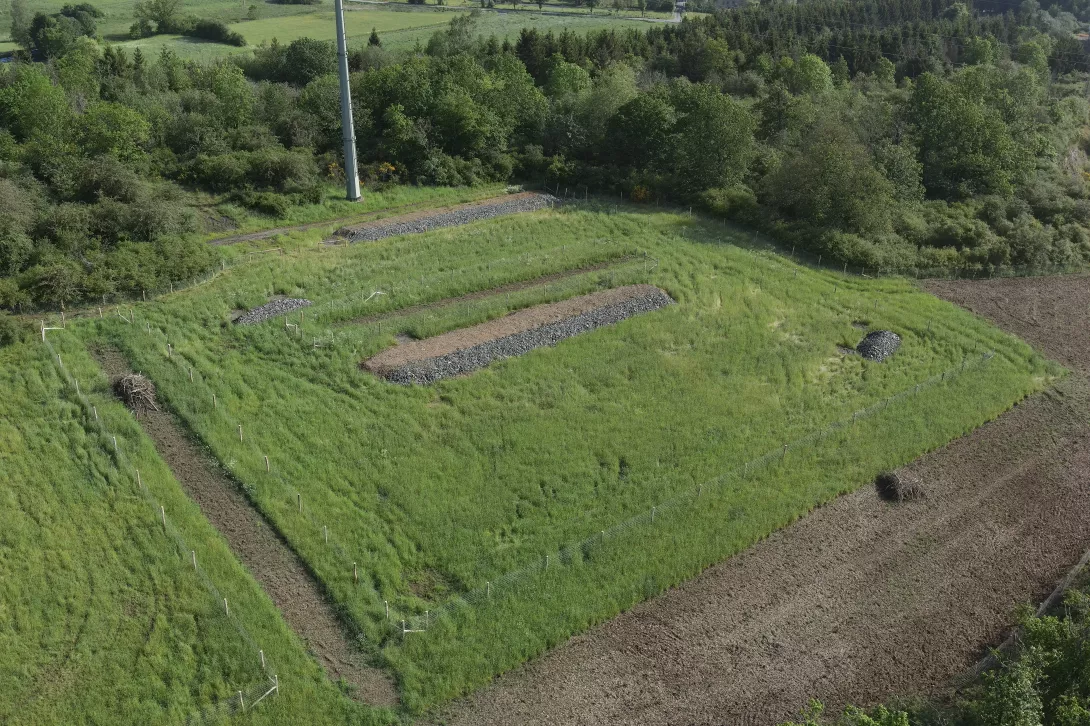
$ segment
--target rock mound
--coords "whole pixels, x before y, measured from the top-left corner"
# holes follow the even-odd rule
[[[313,303],[307,299],[283,298],[275,300],[251,310],[235,320],[235,324],[242,325],[247,325],[259,323],[274,317],[286,314],[298,309],[309,306]]]
[[[873,361],[880,362],[892,355],[898,350],[902,342],[900,336],[890,331],[880,330],[868,333],[858,345],[856,349],[863,357]]]

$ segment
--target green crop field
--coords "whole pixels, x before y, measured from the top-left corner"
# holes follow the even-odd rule
[[[293,237],[285,255],[247,258],[206,284],[133,307],[133,325],[118,317],[80,321],[51,334],[81,371],[84,388],[104,387],[80,348],[105,341],[122,349],[272,520],[370,641],[398,681],[407,713],[415,713],[486,683],[489,678],[730,555],[828,500],[987,421],[1061,372],[1024,344],[899,279],[866,279],[802,266],[759,246],[722,224],[666,213],[589,204],[344,248],[316,248],[317,234]],[[653,282],[679,303],[431,387],[398,387],[358,370],[358,362],[394,343],[394,333],[435,334],[533,303],[632,282]],[[356,318],[598,263],[610,265],[549,285],[358,325]],[[245,328],[230,325],[231,311],[262,304],[273,294],[307,297],[316,303],[303,313]],[[837,352],[859,341],[859,321],[903,335],[902,351],[882,365]],[[27,415],[56,422],[58,388],[40,385],[23,405]],[[84,443],[60,441],[57,450],[80,452],[65,474],[72,490],[81,485],[87,459],[106,455]],[[118,568],[134,557],[144,568],[128,575],[137,581],[169,551],[150,556],[141,551],[115,556]],[[255,610],[280,633],[285,660],[298,652],[255,592]],[[740,479],[721,476],[787,444],[791,447]],[[215,539],[227,581],[254,591]],[[125,446],[138,446],[150,462],[155,455],[130,423]],[[822,439],[793,443],[844,420],[849,423]],[[306,663],[297,665],[310,689],[322,693]],[[227,690],[228,677],[209,673],[210,689]],[[852,426],[852,412],[877,404],[868,416]],[[81,604],[96,590],[88,584],[71,598]],[[500,578],[520,568],[528,573],[514,583]],[[424,632],[401,634],[402,619]],[[150,528],[145,511],[128,516]],[[58,556],[77,557],[60,542]],[[38,576],[20,569],[18,583]],[[31,647],[17,631],[15,647]]]
[[[244,36],[251,47],[276,40],[286,44],[301,37],[334,40],[335,28],[331,2],[320,5],[282,5],[264,2],[258,4],[259,19],[241,20],[249,12],[243,4],[222,0],[186,0],[182,12],[225,21]],[[446,25],[458,11],[404,5],[384,6],[354,6],[346,7],[346,33],[351,47],[365,43],[373,27],[378,31],[385,47],[392,50],[410,50],[418,44],[425,44],[432,33]],[[633,17],[599,12],[591,14],[566,7],[563,13],[525,9],[515,12],[506,10],[482,12],[477,24],[478,35],[514,41],[523,27],[534,27],[543,30],[585,32],[614,28],[649,28],[649,23]],[[117,43],[130,50],[140,48],[144,53],[156,55],[166,46],[188,60],[207,61],[244,52],[248,49],[174,35],[163,35],[129,41],[127,33],[133,21],[132,3],[127,0],[102,0],[94,4],[107,14],[99,23],[99,32],[106,40]],[[0,3],[0,41],[6,39],[10,23],[10,12],[7,3]],[[44,0],[34,4],[34,11],[57,12],[64,3],[60,0]],[[15,44],[0,42],[0,52],[16,49]]]

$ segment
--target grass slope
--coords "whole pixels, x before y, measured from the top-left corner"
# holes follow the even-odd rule
[[[408,709],[414,713],[451,698],[763,537],[819,504],[990,419],[1061,371],[1015,339],[899,279],[860,279],[803,267],[763,250],[735,246],[744,239],[726,226],[676,215],[604,208],[537,213],[348,248],[317,250],[302,241],[292,254],[251,261],[196,289],[136,307],[134,326],[115,318],[78,324],[85,341],[108,338],[124,349],[283,532],[382,654],[399,679]],[[358,361],[390,345],[400,329],[430,334],[496,316],[509,308],[638,280],[666,288],[679,304],[429,388],[406,388],[381,382],[357,370]],[[837,421],[987,350],[998,352],[982,373],[957,377],[892,406],[816,446],[799,448],[747,480],[711,490],[701,500],[561,559],[557,550],[617,524],[744,463]],[[634,254],[648,257],[544,287],[367,325],[338,326],[342,321]],[[384,600],[398,613],[421,613],[461,592],[479,589],[512,569],[536,565],[553,552],[551,570],[495,592],[488,604],[459,610],[406,639],[384,619]],[[317,305],[289,318],[302,334],[278,321],[241,329],[229,325],[230,310],[262,304],[271,293],[309,297]],[[902,334],[903,349],[885,365],[839,355],[836,346],[858,342],[857,320]]]
[[[84,410],[41,344],[13,346],[0,352],[0,583],[0,722],[23,725],[100,723],[121,724],[178,723],[190,715],[265,680],[255,651],[248,645],[162,529],[155,510],[95,428],[92,411]],[[130,415],[113,401],[96,366],[73,335],[57,331],[52,342],[106,424],[176,528],[195,551],[199,561],[279,676],[283,692],[252,711],[247,723],[378,723],[389,717],[353,705],[327,681],[269,601],[180,488]]]

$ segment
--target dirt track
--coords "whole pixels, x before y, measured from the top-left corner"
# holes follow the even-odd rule
[[[930,492],[926,500],[898,506],[882,502],[870,486],[841,498],[688,583],[581,636],[435,716],[437,723],[489,726],[495,724],[776,724],[794,715],[814,696],[836,710],[846,703],[868,704],[891,697],[935,693],[1005,637],[1016,605],[1041,601],[1090,544],[1090,386],[1082,375],[1072,375],[1054,390],[1031,398],[997,420],[906,467],[905,473],[919,478]],[[1085,277],[1057,280],[937,283],[930,288],[1006,324],[1052,355],[1080,371],[1090,371],[1090,338],[1077,330],[1087,319]]]
[[[197,503],[202,513],[227,541],[232,551],[243,563],[273,601],[289,626],[297,633],[334,681],[342,678],[356,689],[355,697],[363,702],[376,705],[395,705],[399,699],[396,688],[385,673],[364,663],[364,657],[353,644],[318,585],[302,562],[219,469],[214,460],[196,445],[168,411],[150,411],[139,416],[139,421],[187,495]],[[131,372],[127,362],[118,351],[103,350],[95,354],[106,374],[111,376]]]

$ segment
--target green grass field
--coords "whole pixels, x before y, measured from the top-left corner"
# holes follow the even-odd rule
[[[282,5],[266,2],[258,3],[258,20],[244,20],[250,4],[220,0],[186,0],[183,12],[228,22],[253,46],[276,39],[285,44],[304,36],[333,41],[335,29],[331,2],[320,5]],[[392,50],[412,50],[419,42],[422,46],[434,32],[446,25],[457,11],[404,5],[383,6],[349,5],[346,9],[346,34],[351,46],[365,44],[373,27],[378,31],[385,47]],[[543,30],[584,32],[612,28],[649,29],[650,24],[635,18],[601,11],[589,14],[583,9],[555,6],[552,13],[548,4],[544,13],[533,6],[522,6],[516,13],[508,8],[482,12],[478,24],[478,34],[514,41],[522,27],[535,27]],[[129,41],[127,33],[133,21],[132,3],[127,0],[100,0],[94,4],[107,14],[99,23],[99,32],[105,40],[117,43],[130,50],[139,48],[146,54],[157,55],[165,46],[187,59],[207,61],[247,51],[247,49],[180,36],[166,35]],[[17,48],[14,44],[5,42],[10,24],[9,4],[0,3],[0,52]],[[34,5],[34,11],[55,12],[65,3],[61,0],[42,0]]]
[[[314,248],[317,235],[297,234],[284,256],[259,256],[194,289],[134,307],[136,325],[113,319],[81,321],[62,334],[79,360],[78,342],[111,341],[157,382],[161,396],[205,442],[288,539],[380,652],[399,682],[408,713],[418,713],[458,694],[730,555],[830,499],[989,420],[1062,371],[998,330],[898,279],[859,279],[797,265],[767,250],[743,246],[745,238],[727,226],[674,214],[592,206],[515,217],[348,248]],[[399,387],[358,370],[358,361],[390,345],[398,331],[431,334],[499,315],[511,308],[627,282],[651,282],[667,290],[679,304],[429,387]],[[705,489],[697,505],[686,504],[584,548],[562,550],[764,455],[989,350],[998,354],[986,367],[924,389],[815,445],[800,445],[743,481]],[[349,319],[623,257],[616,269],[580,275],[563,283],[367,325],[343,324]],[[278,321],[241,329],[229,324],[230,311],[262,304],[272,293],[309,297],[316,305],[290,318],[302,334]],[[859,340],[858,319],[903,335],[903,350],[883,365],[837,353]],[[488,589],[492,599],[430,619],[429,631],[405,635],[385,619],[383,600],[398,618],[435,610],[455,597]],[[546,554],[552,566],[513,585],[489,588],[509,570],[543,567]],[[352,562],[360,566],[360,583],[353,583]]]

